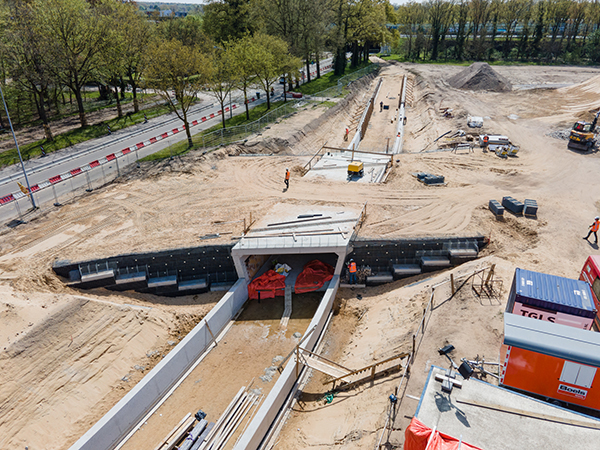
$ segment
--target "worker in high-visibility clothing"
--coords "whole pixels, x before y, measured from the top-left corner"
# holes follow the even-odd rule
[[[353,259],[350,259],[348,266],[349,279],[349,283],[351,284],[355,284],[357,283],[357,279],[356,275],[357,271],[357,266]]]
[[[588,239],[593,232],[595,239],[595,240],[594,244],[598,244],[598,240],[597,231],[599,230],[600,226],[600,217],[596,216],[592,225],[589,226],[590,231],[588,232],[587,236],[582,239],[588,240]]]
[[[284,181],[286,185],[286,189],[289,189],[289,187],[290,173],[289,168],[286,168],[285,177]]]

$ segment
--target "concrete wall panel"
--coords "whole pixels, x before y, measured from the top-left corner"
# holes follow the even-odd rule
[[[205,324],[205,319],[214,335],[218,335],[228,323],[238,312],[248,297],[247,284],[244,279],[239,279],[202,321],[170,352],[124,397],[70,448],[70,450],[109,450],[114,448],[125,436],[182,376],[205,350],[210,345],[212,338]]]
[[[233,450],[256,450],[266,434],[297,380],[296,379],[296,363],[293,356],[288,362],[285,368],[248,427],[235,446]],[[312,351],[322,331],[332,307],[339,285],[339,276],[335,275],[332,279],[307,330],[309,330],[316,326],[315,330],[307,340],[303,343],[304,348]]]

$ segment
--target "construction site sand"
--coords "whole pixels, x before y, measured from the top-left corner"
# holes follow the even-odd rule
[[[335,114],[321,117],[326,108],[311,106],[266,131],[263,143],[225,148],[205,156],[194,154],[161,162],[147,163],[116,182],[4,233],[0,246],[0,286],[4,294],[0,310],[2,353],[0,397],[0,447],[66,449],[129,390],[144,374],[134,366],[149,368],[222,296],[218,293],[172,299],[130,292],[118,294],[99,289],[83,293],[71,290],[52,273],[51,266],[55,259],[81,260],[131,252],[228,242],[240,235],[244,217],[267,214],[276,204],[313,209],[319,205],[360,208],[368,201],[367,218],[359,235],[366,237],[400,237],[484,234],[492,239],[485,252],[496,265],[505,287],[501,301],[503,305],[514,266],[576,278],[587,255],[599,251],[581,239],[600,206],[595,194],[599,155],[569,152],[564,141],[548,138],[547,133],[569,124],[591,108],[600,106],[600,100],[589,94],[590,84],[570,90],[533,90],[505,93],[468,92],[451,89],[443,79],[461,67],[403,64],[386,70],[415,75],[414,98],[408,112],[405,153],[399,156],[385,185],[353,184],[301,178],[301,168],[324,142],[341,147],[345,125],[365,105],[356,99],[369,97],[366,90],[359,92]],[[405,338],[411,334],[434,279],[406,287],[402,281],[362,292],[363,300],[356,299],[357,292],[340,291],[338,302],[345,303],[334,320],[326,351],[355,368],[381,358],[389,349],[405,348]],[[334,447],[341,439],[350,447],[372,446],[385,420],[387,397],[397,381],[391,380],[344,394],[354,400],[340,401],[339,395],[327,408],[318,405],[326,387],[307,387],[307,409],[319,409],[325,420],[309,419],[313,413],[296,413],[282,435],[279,447],[297,448],[297,436],[325,447]],[[419,394],[426,361],[444,365],[435,352],[444,340],[453,341],[459,356],[495,355],[499,349],[502,305],[485,306],[467,295],[444,304],[443,314],[432,315],[440,322],[425,335],[408,389],[413,396]],[[483,132],[508,135],[520,148],[518,157],[505,160],[477,149],[472,153],[421,152],[437,148],[433,141],[447,130],[466,129],[465,118],[469,114],[485,117]],[[513,84],[536,84],[584,81],[599,73],[588,68],[498,67],[499,73],[511,75]],[[495,220],[487,209],[488,200],[505,196],[536,199],[540,206],[538,220],[506,215],[505,220]],[[446,176],[447,186],[425,187],[410,174],[422,170]],[[283,192],[284,167],[293,168],[290,190]],[[440,106],[454,109],[454,118],[446,119],[439,114]],[[220,232],[223,238],[204,242],[198,236]],[[270,153],[274,156],[238,157],[239,153]],[[151,306],[149,311],[122,305]],[[410,409],[410,399],[404,399],[402,407]],[[85,303],[77,295],[96,299]],[[475,268],[488,260],[471,263]],[[347,434],[352,428],[363,432]]]

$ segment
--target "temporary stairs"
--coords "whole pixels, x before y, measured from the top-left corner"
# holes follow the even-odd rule
[[[313,369],[328,375],[333,378],[323,383],[326,384],[332,384],[332,390],[336,387],[347,386],[370,380],[374,380],[378,375],[405,367],[405,360],[411,353],[400,353],[384,360],[370,364],[357,370],[352,370],[321,356],[304,349],[297,347],[296,356],[296,360]]]

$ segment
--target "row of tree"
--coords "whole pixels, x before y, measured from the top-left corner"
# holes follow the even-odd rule
[[[121,102],[127,87],[132,90],[134,111],[139,112],[138,91],[145,86],[163,97],[186,125],[190,146],[191,142],[187,115],[200,89],[210,89],[221,105],[224,127],[226,98],[234,88],[242,89],[246,101],[249,89],[259,86],[266,92],[267,105],[270,109],[270,89],[283,74],[290,84],[304,62],[317,61],[317,72],[320,77],[319,60],[326,51],[334,55],[336,73],[342,74],[346,66],[346,51],[352,51],[354,65],[367,58],[370,44],[388,40],[391,34],[385,26],[395,13],[387,0],[214,0],[203,7],[202,13],[180,18],[149,19],[132,1],[104,0],[0,0],[0,59],[3,71],[2,82],[18,92],[19,98],[28,97],[32,99],[49,141],[53,139],[49,116],[58,96],[67,90],[74,96],[82,128],[88,125],[82,92],[87,84],[98,85],[102,95],[111,95],[116,99],[118,115],[123,116]]]
[[[395,50],[411,60],[429,59],[464,60],[513,60],[554,62],[559,61],[572,63],[587,62],[596,63],[600,61],[600,3],[596,0],[430,0],[424,3],[411,2],[398,8],[396,21],[400,37]]]

